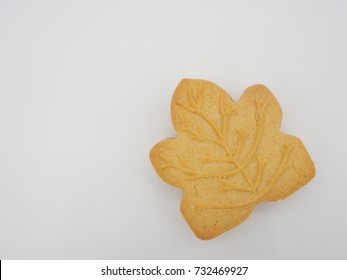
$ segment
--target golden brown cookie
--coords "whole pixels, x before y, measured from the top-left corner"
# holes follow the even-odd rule
[[[165,139],[154,146],[150,153],[150,159],[158,175],[166,182],[176,187],[183,188],[184,192],[181,204],[181,211],[187,222],[196,235],[202,239],[211,239],[239,224],[247,218],[257,203],[264,201],[273,201],[285,198],[310,181],[315,175],[315,169],[314,164],[300,139],[279,131],[282,115],[282,111],[277,101],[270,91],[263,85],[255,85],[246,89],[238,102],[234,102],[224,90],[212,82],[201,80],[183,79],[177,87],[172,98],[171,109],[171,116],[173,124],[177,132],[177,137]]]

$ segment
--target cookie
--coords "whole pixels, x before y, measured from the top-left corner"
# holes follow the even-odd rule
[[[150,152],[150,159],[158,175],[167,183],[184,190],[180,208],[183,215],[193,232],[201,239],[211,239],[240,224],[247,218],[258,203],[265,201],[275,201],[285,198],[309,182],[315,175],[314,164],[301,140],[293,136],[280,131],[282,113],[279,103],[267,87],[260,84],[247,88],[238,102],[234,102],[228,93],[214,83],[204,80],[183,79],[174,92],[171,105],[171,118],[177,133],[177,137],[166,139],[156,144]]]

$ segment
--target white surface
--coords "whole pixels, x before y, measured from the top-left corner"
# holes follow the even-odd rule
[[[347,28],[346,1],[74,1],[9,1],[0,0],[0,259],[34,258],[63,259],[204,258],[215,259],[347,259],[347,185],[346,158],[347,154],[346,107]],[[284,201],[260,204],[243,224],[211,241],[199,241],[190,230],[179,212],[181,190],[171,187],[159,179],[150,164],[148,152],[158,140],[175,135],[169,112],[171,96],[180,79],[185,77],[208,79],[220,85],[237,101],[246,86],[262,82],[273,91],[283,109],[282,130],[302,138],[315,163],[317,171],[316,178],[305,187]]]

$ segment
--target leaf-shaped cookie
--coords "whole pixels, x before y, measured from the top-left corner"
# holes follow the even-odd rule
[[[181,203],[181,211],[189,225],[197,236],[202,239],[211,239],[239,224],[248,217],[257,203],[264,201],[272,201],[283,199],[310,181],[315,176],[315,166],[300,139],[279,131],[282,115],[282,111],[277,101],[270,91],[263,85],[255,85],[246,89],[239,102],[234,102],[231,98],[223,89],[211,82],[203,80],[183,79],[177,87],[172,98],[171,109],[172,122],[178,134],[176,138],[165,139],[154,146],[150,153],[150,159],[157,173],[163,180],[172,185],[185,189]]]

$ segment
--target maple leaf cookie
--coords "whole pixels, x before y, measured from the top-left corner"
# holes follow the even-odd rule
[[[280,131],[282,112],[278,102],[269,89],[262,85],[255,85],[246,89],[238,102],[234,102],[230,96],[221,88],[212,82],[201,80],[183,79],[177,87],[172,97],[171,110],[171,116],[173,124],[177,132],[177,137],[165,139],[154,146],[150,152],[150,159],[158,175],[166,182],[184,190],[180,208],[185,219],[195,234],[202,239],[211,239],[232,228],[244,221],[259,202],[266,201],[273,201],[285,198],[310,181],[315,175],[315,169],[314,164],[300,139]]]

